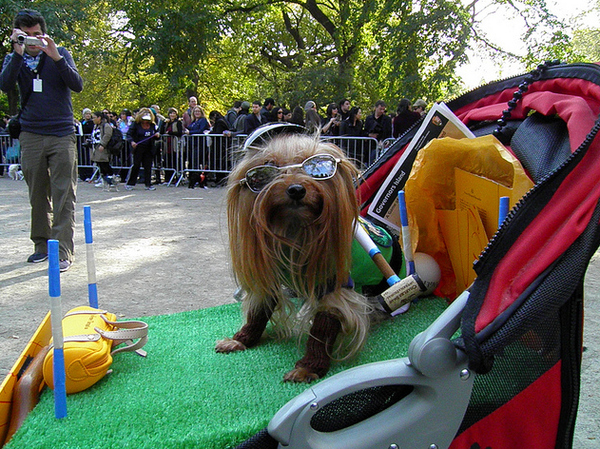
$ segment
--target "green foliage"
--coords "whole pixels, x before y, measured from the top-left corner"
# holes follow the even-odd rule
[[[575,31],[573,41],[574,51],[579,55],[579,59],[583,61],[594,62],[600,62],[600,29],[581,29]]]
[[[188,88],[192,94],[197,91],[201,76],[205,75],[200,63],[209,53],[209,48],[218,35],[218,21],[210,3],[188,1],[184,2],[176,2],[172,0],[154,0],[150,2],[141,2],[137,0],[126,0],[119,5],[123,8],[125,18],[119,30],[126,46],[134,49],[131,54],[132,63],[137,65],[149,63],[148,71],[165,75],[171,84],[177,84],[183,79],[191,83]]]
[[[254,0],[230,2],[226,11],[234,24],[240,16],[254,15],[233,37],[238,43],[238,47],[246,50],[248,41],[253,44],[255,51],[244,51],[246,66],[255,69],[257,82],[261,84],[261,89],[281,103],[292,106],[312,99],[322,106],[347,96],[370,106],[379,98],[396,101],[399,95],[415,98],[428,92],[430,98],[440,98],[455,81],[453,70],[459,63],[464,62],[464,53],[468,40],[468,15],[454,2],[387,0],[290,1],[271,2]],[[256,42],[261,44],[256,52]]]
[[[457,2],[433,0],[422,0],[414,3],[409,7],[402,1],[397,0],[388,2],[388,8],[393,11],[392,20],[380,21],[376,33],[382,37],[371,53],[372,61],[371,66],[376,70],[372,75],[378,79],[379,96],[391,100],[423,98],[437,99],[446,97],[450,87],[458,81],[454,73],[457,66],[465,62],[465,51],[469,40],[470,28],[469,23],[470,17]]]
[[[525,23],[529,51],[523,60],[532,66],[547,58],[573,60],[582,54],[594,55],[594,50],[582,45],[576,51],[562,23],[549,13],[544,0],[474,0],[468,7],[460,0],[218,0],[211,3],[185,0],[93,0],[3,0],[0,4],[0,33],[9,36],[14,13],[24,7],[39,9],[46,18],[51,36],[71,51],[85,83],[84,92],[72,95],[76,115],[85,107],[115,110],[158,104],[165,110],[171,106],[185,108],[188,96],[195,95],[206,109],[227,110],[235,100],[261,100],[269,96],[289,108],[313,100],[321,107],[345,97],[367,110],[379,99],[387,100],[391,110],[401,98],[424,98],[431,102],[456,94],[459,83],[454,70],[466,61],[465,50],[474,44],[488,49],[493,54],[515,59],[488,38],[478,26],[480,14],[509,14]],[[17,102],[16,91],[5,96],[0,93],[0,111],[4,103],[14,112]],[[582,32],[577,35],[581,42],[591,40]],[[11,51],[7,41],[3,41],[5,52]]]

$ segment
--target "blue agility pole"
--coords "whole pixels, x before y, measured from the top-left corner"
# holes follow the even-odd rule
[[[404,190],[400,190],[398,193],[401,228],[402,233],[403,251],[407,266],[407,275],[411,275],[416,272],[415,267],[410,228],[409,223]]]
[[[506,196],[502,196],[504,197],[500,197],[499,204],[499,212],[498,227],[500,227],[508,214],[509,208],[509,202],[510,198]]]
[[[88,283],[88,295],[90,307],[98,308],[98,295],[96,277],[95,261],[93,247],[92,225],[91,220],[91,210],[90,206],[84,206],[84,225],[87,261]]]
[[[48,244],[49,266],[48,270],[49,280],[49,293],[51,304],[51,325],[53,341],[53,376],[55,408],[55,417],[59,419],[67,417],[66,390],[66,378],[63,348],[62,312],[61,303],[60,271],[59,262],[59,242],[56,240],[48,240]]]

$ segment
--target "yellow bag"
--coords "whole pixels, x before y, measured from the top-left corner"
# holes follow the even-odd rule
[[[147,341],[148,325],[141,321],[127,321],[117,322],[114,314],[87,306],[82,306],[70,310],[65,316],[62,322],[64,339],[63,353],[64,351],[66,379],[66,390],[69,394],[81,391],[91,386],[100,380],[108,371],[113,359],[113,354],[125,351],[134,351],[145,357],[146,352],[140,349]],[[43,365],[43,372],[45,383],[53,389],[53,348],[46,355]],[[113,347],[122,343],[127,343],[126,346],[112,350]],[[139,339],[134,344],[133,339]]]
[[[442,278],[436,294],[453,299],[463,290],[457,292],[454,273],[438,220],[437,210],[452,210],[456,208],[454,168],[489,179],[515,191],[519,197],[526,193],[533,185],[519,161],[492,135],[471,139],[456,139],[448,138],[434,139],[418,153],[405,187],[407,207],[412,230],[413,250],[431,255],[438,263],[442,272]]]

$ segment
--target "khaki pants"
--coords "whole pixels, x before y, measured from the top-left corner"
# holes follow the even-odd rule
[[[75,134],[61,137],[42,135],[26,132],[22,132],[19,139],[21,144],[21,164],[24,176],[28,186],[31,209],[31,240],[33,241],[36,253],[47,253],[47,240],[54,239],[59,240],[59,259],[72,261],[74,249],[75,208],[77,179],[77,157],[76,138]]]

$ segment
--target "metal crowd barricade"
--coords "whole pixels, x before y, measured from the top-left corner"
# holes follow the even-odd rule
[[[91,134],[85,134],[83,135],[77,135],[77,147],[78,169],[79,174],[81,179],[86,180],[86,179],[93,180],[99,173],[99,169],[91,160],[93,150],[91,142]]]
[[[233,167],[245,140],[247,135],[200,134],[202,135],[185,135],[180,138],[168,135],[162,135],[159,143],[160,156],[155,159],[156,168],[164,172],[164,178],[168,185],[174,184],[178,186],[188,172],[203,172],[210,178],[218,179],[226,177]],[[348,157],[355,161],[359,169],[369,166],[395,139],[388,139],[380,144],[376,139],[368,137],[331,136],[323,136],[322,139],[338,145]],[[99,173],[98,167],[91,160],[92,151],[90,141],[90,135],[77,135],[78,167],[82,178],[94,179]],[[116,172],[120,171],[123,182],[132,164],[132,153],[130,143],[126,141],[121,154],[112,156],[111,165]],[[8,148],[12,146],[16,140],[11,139],[9,135],[0,135],[0,148],[2,157],[0,165],[7,167],[12,163],[21,163],[7,160],[6,155]]]
[[[81,179],[93,180],[99,176],[99,167],[91,160],[93,151],[91,140],[91,135],[86,134],[84,135],[77,135],[78,168]],[[124,145],[119,155],[111,155],[111,166],[116,173],[124,173],[129,170],[132,164],[132,160],[129,141],[124,140],[125,145]]]
[[[346,156],[355,162],[359,169],[365,168],[371,165],[379,155],[380,147],[378,140],[370,137],[333,136],[322,136],[322,139],[333,143],[340,147],[345,152]]]
[[[125,139],[123,147],[118,155],[113,155],[111,159],[111,166],[115,169],[130,169],[133,163],[133,160],[131,144]]]
[[[176,185],[178,186],[186,172],[203,172],[212,179],[219,180],[219,173],[223,179],[229,173],[233,166],[235,155],[247,136],[243,135],[203,134],[197,135],[185,135],[180,139],[182,150],[178,153],[179,161],[177,164],[179,168],[179,178]]]
[[[181,177],[183,173],[182,168],[182,141],[179,137],[170,135],[161,135],[159,146],[161,157],[161,168],[164,173],[164,178],[168,186],[179,176]]]
[[[9,156],[7,153],[9,152],[9,148],[13,147],[18,144],[18,139],[13,139],[7,134],[0,134],[0,165],[7,168],[12,164],[20,164],[20,152],[18,157],[14,158]]]

